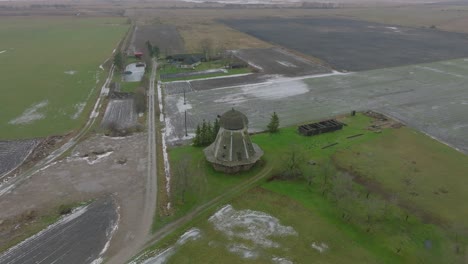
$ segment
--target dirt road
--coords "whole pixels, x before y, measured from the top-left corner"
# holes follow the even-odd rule
[[[147,240],[150,232],[156,208],[157,188],[157,172],[156,149],[156,129],[155,124],[156,120],[155,115],[155,87],[157,64],[153,58],[152,65],[152,70],[150,80],[150,84],[148,92],[148,134],[147,145],[148,149],[147,158],[147,169],[145,189],[144,204],[143,210],[141,213],[141,222],[134,233],[134,236],[131,243],[129,243],[114,255],[109,258],[106,263],[114,263],[119,264],[124,263],[137,254]]]

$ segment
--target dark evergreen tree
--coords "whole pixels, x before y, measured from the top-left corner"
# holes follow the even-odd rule
[[[160,50],[158,46],[153,46],[152,51],[153,57],[154,57],[158,58],[160,53]]]
[[[216,118],[213,125],[212,140],[213,143],[215,141],[220,128],[219,120]]]
[[[118,70],[123,71],[125,67],[124,57],[121,51],[119,51],[115,54],[114,59],[114,64],[117,68]]]
[[[153,54],[153,47],[150,41],[148,41],[150,40],[146,41],[146,44],[148,52],[150,56],[150,57],[154,57]]]
[[[279,118],[275,111],[271,117],[270,122],[267,127],[267,128],[270,133],[274,133],[278,132],[279,124]]]
[[[213,141],[213,128],[211,122],[207,122],[207,129],[206,140],[205,145],[208,145],[212,143]]]
[[[208,129],[207,124],[205,120],[204,119],[201,127],[201,144],[202,146],[206,145],[207,140],[208,142],[207,138],[208,132],[207,134]]]
[[[197,125],[195,136],[193,140],[193,141],[194,146],[199,146],[203,145],[201,143],[201,130],[200,125]]]

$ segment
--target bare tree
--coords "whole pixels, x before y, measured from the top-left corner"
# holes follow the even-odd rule
[[[298,146],[294,146],[289,147],[291,148],[284,154],[283,159],[284,168],[281,176],[287,179],[294,179],[302,175],[303,171],[302,170],[302,166],[304,165],[305,161],[304,153],[302,152]]]
[[[337,206],[342,212],[342,218],[348,221],[351,219],[351,215],[353,206],[357,197],[357,193],[354,189],[352,179],[350,175],[346,173],[336,173],[332,178],[333,183],[332,184],[332,188],[330,193],[333,201],[336,202]]]
[[[200,47],[205,57],[205,61],[209,61],[214,52],[214,44],[212,39],[210,38],[206,38],[200,41]]]
[[[320,188],[323,196],[327,195],[331,190],[332,188],[332,178],[335,174],[336,172],[331,160],[327,162],[322,166],[321,175],[322,173]]]

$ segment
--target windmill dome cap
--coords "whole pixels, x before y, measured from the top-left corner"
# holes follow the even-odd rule
[[[246,116],[242,113],[236,110],[232,109],[224,113],[220,118],[220,126],[224,128],[224,129],[233,130],[239,130],[245,128],[248,124],[248,120]]]

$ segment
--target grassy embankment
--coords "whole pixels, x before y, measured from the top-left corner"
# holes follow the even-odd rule
[[[303,165],[304,176],[313,176],[310,186],[304,179],[266,181],[259,187],[253,189],[232,200],[231,204],[237,209],[250,209],[268,213],[280,219],[281,223],[292,227],[298,232],[298,236],[278,237],[273,239],[285,247],[260,250],[262,254],[254,263],[270,263],[268,256],[279,255],[299,263],[318,261],[329,263],[412,263],[416,262],[433,263],[452,263],[463,262],[467,241],[463,235],[467,225],[462,220],[466,211],[460,207],[466,195],[462,190],[468,180],[461,175],[467,172],[467,157],[444,145],[408,128],[384,129],[379,134],[365,129],[370,123],[369,118],[360,115],[343,119],[349,125],[341,131],[308,138],[298,135],[294,127],[284,128],[277,134],[259,134],[251,138],[265,150],[264,162],[275,167],[273,175],[279,175],[291,147],[304,154],[305,160],[314,160],[318,165]],[[198,218],[192,225],[202,229],[203,238],[182,247],[170,261],[174,263],[196,263],[214,262],[239,263],[239,257],[226,251],[227,239],[207,222],[205,217]],[[215,191],[221,193],[233,184],[247,178],[215,173],[205,161],[200,148],[189,147],[173,148],[170,153],[173,166],[188,152],[191,160],[192,177],[205,179],[204,193],[213,196]],[[191,197],[187,196],[185,204],[177,204],[179,211],[175,214],[182,214],[199,203],[196,193]],[[406,184],[401,184],[401,175],[408,173],[416,178],[410,190]],[[324,254],[311,248],[312,242],[324,242],[330,247]],[[347,174],[339,173],[336,168],[346,169],[355,174],[354,180]],[[162,248],[170,245],[171,238],[160,244]],[[208,241],[217,241],[219,246],[209,247]],[[335,142],[340,144],[325,149],[321,148]],[[382,188],[373,188],[368,182],[379,184]],[[433,218],[446,220],[441,223],[433,221]],[[346,137],[363,133],[360,137],[350,138]],[[450,174],[450,184],[444,176]],[[386,190],[399,196],[389,196]],[[367,184],[362,185],[363,179],[367,180]],[[324,184],[326,177],[330,184]],[[234,240],[239,243],[246,240]],[[253,262],[244,259],[245,263]]]
[[[93,100],[98,93],[99,88],[95,83],[106,77],[104,73],[98,66],[111,56],[113,49],[128,29],[125,19],[119,18],[40,17],[1,17],[0,22],[0,52],[4,51],[0,56],[0,83],[2,83],[2,95],[0,99],[0,139],[11,139],[47,136],[53,134],[63,134],[80,126],[86,118],[93,105]],[[9,123],[21,116],[25,117],[24,121],[17,124]],[[34,111],[33,106],[42,106]],[[28,117],[33,119],[28,122]]]

